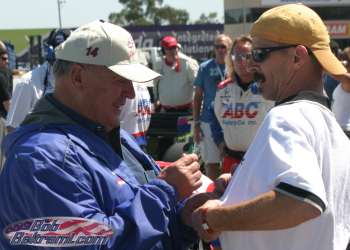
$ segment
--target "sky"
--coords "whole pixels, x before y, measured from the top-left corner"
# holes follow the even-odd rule
[[[0,24],[0,29],[15,29],[38,28],[54,28],[59,26],[58,9],[57,0],[1,0],[1,9],[6,11],[1,11]],[[110,13],[120,11],[122,7],[118,0],[64,0],[61,10],[62,24],[63,27],[75,27],[96,19],[102,19],[107,20]],[[201,13],[217,12],[221,21],[223,21],[223,16],[224,10],[223,4],[224,0],[164,0],[164,4],[167,4],[173,7],[185,9],[189,12],[191,20],[197,20]]]

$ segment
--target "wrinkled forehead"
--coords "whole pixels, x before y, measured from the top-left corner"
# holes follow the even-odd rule
[[[112,77],[112,78],[124,80],[126,78],[124,78],[116,73],[112,71],[112,70],[107,67],[103,65],[84,64],[83,64],[78,64],[81,65],[86,68],[88,73],[91,73],[97,76],[102,75],[104,75]]]

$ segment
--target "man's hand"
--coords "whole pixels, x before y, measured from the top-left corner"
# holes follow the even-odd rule
[[[215,188],[213,192],[219,197],[221,197],[225,191],[227,186],[231,179],[232,175],[228,173],[227,173],[220,175],[214,182]]]
[[[200,129],[200,125],[201,124],[197,123],[195,125],[194,123],[193,138],[195,143],[199,144],[201,140],[202,134],[201,127]]]
[[[200,194],[195,194],[190,197],[186,202],[184,207],[181,212],[181,218],[183,222],[184,223],[189,226],[193,227],[192,224],[192,214],[194,210],[201,206],[206,202],[209,200],[214,199],[218,199],[219,197],[214,193],[198,193]]]
[[[164,180],[171,185],[175,187],[178,193],[179,199],[180,200],[184,199],[188,197],[198,188],[202,185],[201,178],[200,166],[198,162],[198,156],[195,154],[189,154],[185,155],[162,170],[158,177]]]
[[[208,200],[204,205],[198,208],[193,212],[192,217],[192,225],[193,227],[197,232],[200,238],[206,241],[212,241],[216,239],[217,239],[221,232],[213,230],[210,226],[210,223],[206,220],[206,216],[210,211],[210,210],[221,206],[221,202],[218,200]],[[208,227],[209,225],[209,229],[205,229],[202,225],[206,223]]]
[[[332,76],[335,80],[339,81],[344,91],[349,92],[350,92],[350,73],[344,73],[346,74],[338,75],[332,75]]]
[[[225,142],[221,142],[218,146],[218,147],[220,154],[221,159],[222,159],[226,156],[225,147]]]

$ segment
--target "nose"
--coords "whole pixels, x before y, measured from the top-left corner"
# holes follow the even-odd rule
[[[236,60],[237,64],[239,64],[239,65],[247,67],[249,63],[249,59],[245,58],[241,58],[243,59]]]

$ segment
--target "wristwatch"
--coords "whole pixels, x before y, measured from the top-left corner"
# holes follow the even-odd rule
[[[208,208],[204,208],[202,211],[202,229],[208,233],[212,233],[214,232],[212,228],[209,225],[206,219],[206,215],[207,215]]]

